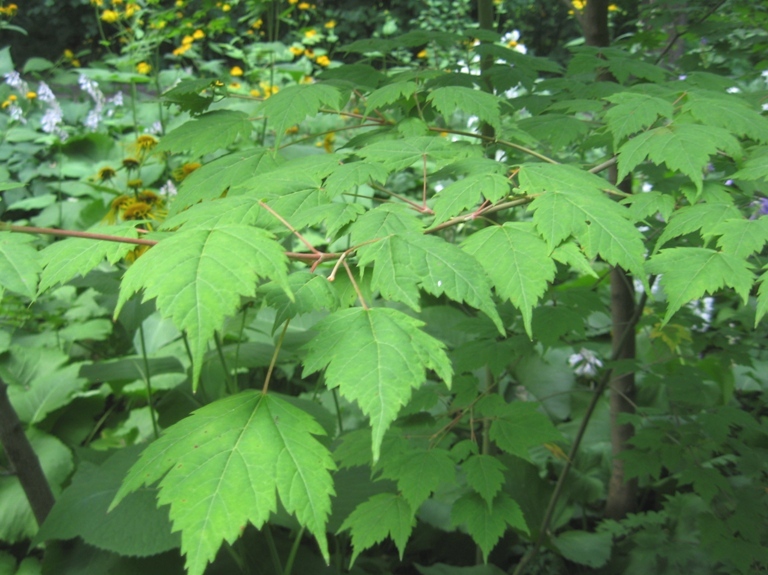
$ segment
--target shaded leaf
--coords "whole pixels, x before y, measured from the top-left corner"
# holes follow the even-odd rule
[[[36,294],[40,265],[38,261],[38,252],[33,246],[29,245],[33,238],[31,236],[2,231],[0,235],[0,286],[34,300]]]
[[[505,479],[504,474],[506,467],[503,463],[493,456],[481,454],[477,454],[471,456],[462,463],[462,470],[465,472],[468,484],[485,500],[490,508],[496,495],[499,491],[504,483]]]
[[[382,459],[383,470],[382,477],[396,481],[400,492],[409,505],[411,509],[416,509],[441,485],[454,483],[455,479],[455,464],[447,450],[435,448],[426,450],[411,450],[404,453],[400,453],[393,457]]]
[[[243,112],[231,110],[217,110],[201,114],[195,119],[185,123],[166,134],[154,150],[155,154],[164,151],[178,152],[187,151],[194,156],[198,157],[228,147],[240,138],[248,138],[253,128],[248,115]]]
[[[492,94],[483,91],[465,87],[451,86],[434,89],[426,98],[449,122],[455,111],[460,110],[466,114],[474,116],[498,130],[501,126],[501,122],[498,98]]]
[[[259,114],[266,116],[269,126],[275,130],[276,134],[275,147],[279,147],[282,138],[288,128],[304,120],[308,116],[317,114],[322,106],[327,106],[335,110],[341,106],[341,94],[337,88],[329,85],[316,83],[288,86],[263,101],[257,110]]]
[[[503,175],[491,173],[473,174],[449,185],[436,194],[433,209],[435,213],[435,218],[432,225],[436,225],[444,222],[453,217],[457,216],[467,209],[475,206],[484,198],[491,202],[495,202],[505,197],[509,192],[510,188],[509,181]]]
[[[617,147],[619,141],[630,135],[654,124],[659,117],[666,118],[672,118],[674,111],[672,103],[661,98],[648,94],[633,92],[622,92],[611,95],[606,99],[616,105],[610,108],[605,114],[605,119],[609,129],[613,134],[614,147]]]
[[[451,520],[454,525],[465,525],[468,533],[481,549],[484,561],[488,561],[488,556],[509,526],[528,534],[528,528],[519,505],[505,493],[501,492],[495,497],[490,507],[478,493],[470,493],[463,496],[455,502],[451,511]]]

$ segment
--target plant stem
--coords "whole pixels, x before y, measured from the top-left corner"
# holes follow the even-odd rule
[[[302,526],[297,533],[293,543],[288,557],[283,575],[291,575],[292,569],[305,528],[306,527]]]
[[[218,332],[214,332],[214,338],[215,344],[221,365],[224,371],[226,384],[230,394],[235,395],[238,391],[237,384],[229,370],[223,350],[223,346]]]
[[[277,343],[270,362],[262,390],[262,394],[267,394],[272,374],[281,348],[291,319],[285,320],[284,326]]]
[[[146,349],[143,323],[139,323],[139,330],[141,349],[145,372],[144,376],[151,419],[155,439],[159,439],[159,431],[157,421],[157,415],[154,408],[152,400],[152,391],[150,369]]]
[[[7,393],[8,385],[0,378],[0,443],[12,468],[20,483],[29,503],[38,525],[42,525],[55,502],[52,491],[43,471],[40,461],[25,434],[19,418],[10,401]]]
[[[276,575],[282,575],[284,571],[282,565],[271,531],[269,523],[265,523],[262,532],[266,539],[275,572]]]

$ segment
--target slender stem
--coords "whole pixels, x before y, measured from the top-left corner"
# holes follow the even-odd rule
[[[225,376],[225,380],[230,393],[233,395],[238,392],[237,383],[233,377],[228,367],[224,353],[221,339],[218,332],[214,332],[214,339],[217,351]]]
[[[309,249],[315,254],[320,255],[323,254],[313,246],[309,241],[304,238],[300,232],[268,205],[261,201],[258,201],[259,205],[266,210],[282,223],[287,228]]]
[[[445,132],[494,142],[500,145],[512,148],[552,164],[559,164],[560,162],[546,156],[528,148],[515,143],[471,132],[459,130],[449,129],[442,127],[437,127],[431,126],[428,130],[438,132]]]
[[[538,535],[533,546],[519,562],[512,575],[522,575],[528,565],[536,556],[546,536],[554,516],[555,509],[565,484],[566,479],[575,459],[594,411],[611,379],[612,369],[608,369],[603,374],[596,388],[579,427],[549,502],[540,526]],[[621,338],[612,355],[610,361],[615,361],[624,345],[636,327],[641,317],[648,298],[647,290],[642,295],[633,315],[622,334]],[[654,278],[650,278],[649,284],[654,284]]]
[[[145,245],[152,246],[158,244],[157,240],[152,240],[136,238],[127,238],[116,236],[88,232],[29,226],[21,226],[0,222],[0,231],[8,231],[18,233],[39,234],[63,237],[72,237],[122,243],[127,243],[137,245]]]
[[[617,156],[615,156],[599,164],[588,170],[591,173],[596,174],[612,166],[617,163]]]
[[[141,350],[144,366],[144,376],[151,419],[155,439],[159,439],[159,430],[157,422],[157,415],[154,408],[152,400],[153,393],[152,390],[150,369],[146,349],[143,323],[139,323],[139,333],[141,346]]]
[[[339,428],[339,434],[343,433],[343,422],[338,395],[337,388],[332,388],[331,393],[332,391],[332,396],[336,412],[337,420]]]
[[[349,278],[357,295],[363,309],[368,310],[370,309],[366,303],[361,291],[348,264],[344,260],[343,264],[347,272]]]
[[[270,524],[266,522],[262,531],[266,539],[270,555],[276,575],[281,575],[284,571],[282,565],[271,531]]]
[[[262,394],[267,394],[270,382],[276,363],[281,348],[291,319],[285,320],[284,326],[277,343],[270,362],[262,390]]]
[[[422,158],[422,177],[423,181],[422,190],[422,203],[421,210],[426,212],[427,208],[427,155],[423,153]]]
[[[398,199],[404,202],[417,211],[421,213],[434,213],[430,209],[420,205],[417,203],[401,195],[391,191],[380,185],[371,182],[371,187],[386,194],[390,196]]]
[[[291,575],[292,569],[305,528],[306,527],[302,526],[297,533],[293,543],[285,566],[284,575]]]

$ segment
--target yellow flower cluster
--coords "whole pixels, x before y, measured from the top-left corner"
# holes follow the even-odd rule
[[[205,33],[202,29],[197,29],[190,35],[185,35],[182,39],[181,45],[172,51],[174,55],[179,56],[183,54],[191,48],[195,40],[199,40],[205,38]]]
[[[571,0],[571,4],[575,10],[579,11],[579,12],[583,11],[587,4],[587,0]],[[619,11],[619,7],[615,4],[611,4],[607,7],[609,12],[615,12]],[[573,11],[569,11],[569,14],[573,14]]]
[[[15,15],[18,11],[18,7],[15,3],[11,3],[6,6],[0,6],[0,16],[4,16],[11,17]]]
[[[141,7],[137,4],[133,2],[126,3],[122,13],[118,10],[123,4],[123,0],[112,0],[112,8],[103,10],[100,16],[101,20],[107,23],[116,23],[122,18],[131,18],[140,11]],[[104,4],[104,0],[91,0],[91,4],[98,7],[102,7]]]
[[[16,101],[17,101],[17,96],[13,94],[10,94],[7,99],[0,104],[0,108],[5,109],[9,107]]]
[[[141,62],[136,65],[136,69],[138,73],[144,75],[148,75],[153,67],[151,65],[145,62]]]
[[[260,89],[253,89],[249,92],[251,96],[258,98],[262,97],[266,99],[280,91],[279,90],[279,86],[272,85],[268,82],[263,81],[259,83]]]
[[[76,58],[74,53],[69,49],[65,49],[63,52],[63,58],[71,64],[74,68],[80,67],[80,61]]]

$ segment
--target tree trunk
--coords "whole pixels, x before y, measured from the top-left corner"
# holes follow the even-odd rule
[[[619,455],[628,448],[628,441],[633,437],[633,427],[628,424],[619,425],[618,420],[621,415],[627,413],[634,413],[634,393],[635,381],[633,372],[614,374],[609,384],[612,457],[611,474],[605,512],[606,518],[621,519],[636,508],[637,480],[626,481],[623,460],[619,459]],[[635,355],[636,340],[634,330],[624,338],[624,332],[629,325],[635,311],[635,296],[632,279],[622,268],[614,268],[610,274],[611,286],[612,349],[617,360],[634,359]],[[608,8],[609,0],[588,0],[583,15],[580,19],[586,43],[591,46],[606,47],[610,44],[610,35],[608,25]],[[631,193],[631,178],[618,184],[626,193]],[[616,166],[610,168],[609,180],[616,185],[617,174]],[[603,81],[616,81],[607,71],[600,75],[599,79]]]
[[[0,443],[26,495],[38,525],[42,524],[54,504],[54,497],[43,471],[39,460],[25,434],[21,423],[8,397],[6,383],[0,380]]]

